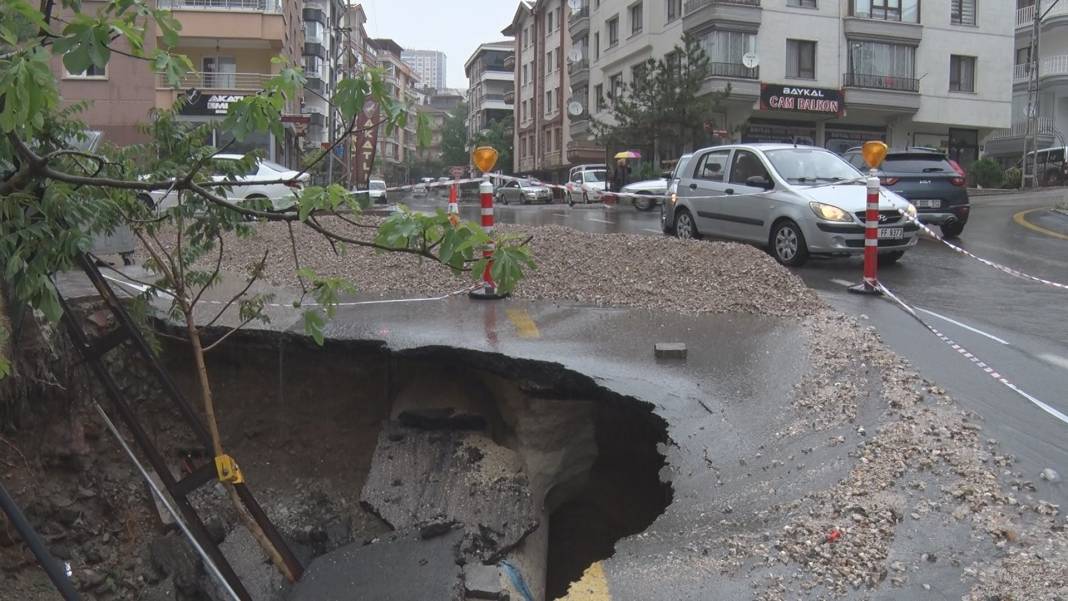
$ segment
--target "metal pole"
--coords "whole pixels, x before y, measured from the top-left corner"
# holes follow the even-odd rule
[[[1040,3],[1036,1],[1035,10],[1035,17],[1033,33],[1033,64],[1032,75],[1034,83],[1034,106],[1029,127],[1031,138],[1030,146],[1035,155],[1033,161],[1031,187],[1033,189],[1038,187],[1038,180],[1039,176],[1037,159],[1038,155],[1038,133],[1041,98],[1041,85],[1039,69],[1039,64],[1041,29]]]
[[[26,518],[14,500],[0,481],[0,506],[47,574],[65,601],[79,601],[80,598],[67,575],[65,567],[56,560],[47,549],[43,541]]]

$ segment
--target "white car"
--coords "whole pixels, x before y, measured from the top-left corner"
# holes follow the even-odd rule
[[[628,197],[633,203],[636,208],[641,211],[647,211],[651,210],[665,198],[668,186],[668,181],[666,177],[660,179],[639,181],[627,185],[622,188],[621,192],[627,194],[637,194],[641,197]]]
[[[601,201],[606,188],[607,180],[607,169],[600,167],[585,169],[573,170],[566,186],[568,204],[572,206],[576,205],[576,197],[581,198],[583,203],[597,202]]]
[[[388,201],[387,187],[384,180],[376,179],[370,179],[368,186],[368,194],[372,204],[386,204]]]
[[[268,160],[259,159],[246,174],[235,176],[233,181],[242,182],[277,182],[271,183],[232,186],[228,192],[228,200],[237,203],[255,200],[266,199],[270,201],[273,210],[283,210],[296,204],[296,196],[311,178],[306,172],[297,178],[299,172]],[[159,212],[178,206],[178,194],[164,190],[150,192],[151,198],[143,197],[142,201],[152,203]],[[243,159],[244,155],[232,154],[219,154],[214,157],[213,162],[218,166],[224,166],[228,160],[233,164]],[[227,176],[216,174],[211,177],[216,182],[226,181]],[[296,178],[294,182],[278,183],[277,181]],[[217,168],[217,172],[226,170]]]

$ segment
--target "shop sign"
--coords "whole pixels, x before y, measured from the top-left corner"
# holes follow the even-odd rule
[[[762,83],[761,88],[761,110],[842,116],[845,108],[842,91],[838,89],[833,89]]]
[[[231,103],[244,99],[247,95],[223,94],[207,94],[196,92],[191,94],[187,94],[187,103],[181,107],[180,115],[195,116],[226,116]]]

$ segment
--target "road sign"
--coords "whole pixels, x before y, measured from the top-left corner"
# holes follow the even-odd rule
[[[466,168],[461,166],[454,166],[449,168],[449,172],[451,176],[458,179],[462,177],[466,171]]]

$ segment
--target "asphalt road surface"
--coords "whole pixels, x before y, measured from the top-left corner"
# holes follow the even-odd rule
[[[848,294],[846,287],[861,280],[861,259],[815,260],[794,271],[836,308],[870,321],[894,350],[908,358],[923,375],[943,387],[986,421],[989,436],[999,438],[1020,460],[1019,471],[1031,479],[1048,466],[1068,476],[1068,291],[1015,278],[956,252],[935,240],[925,239],[898,264],[881,270],[880,281],[906,302],[920,310],[919,315],[1017,386],[1024,396],[990,377],[958,351],[938,339],[907,313],[886,299]],[[957,244],[984,258],[1053,281],[1068,283],[1068,217],[1046,211],[1068,194],[1065,190],[1047,190],[1033,193],[974,197],[971,219]],[[559,224],[590,232],[619,232],[660,235],[658,210],[644,213],[629,207],[549,205],[497,206],[494,212],[499,223]],[[432,198],[411,203],[417,209],[444,206],[445,200]],[[478,219],[478,205],[464,204],[461,212],[466,219]]]

